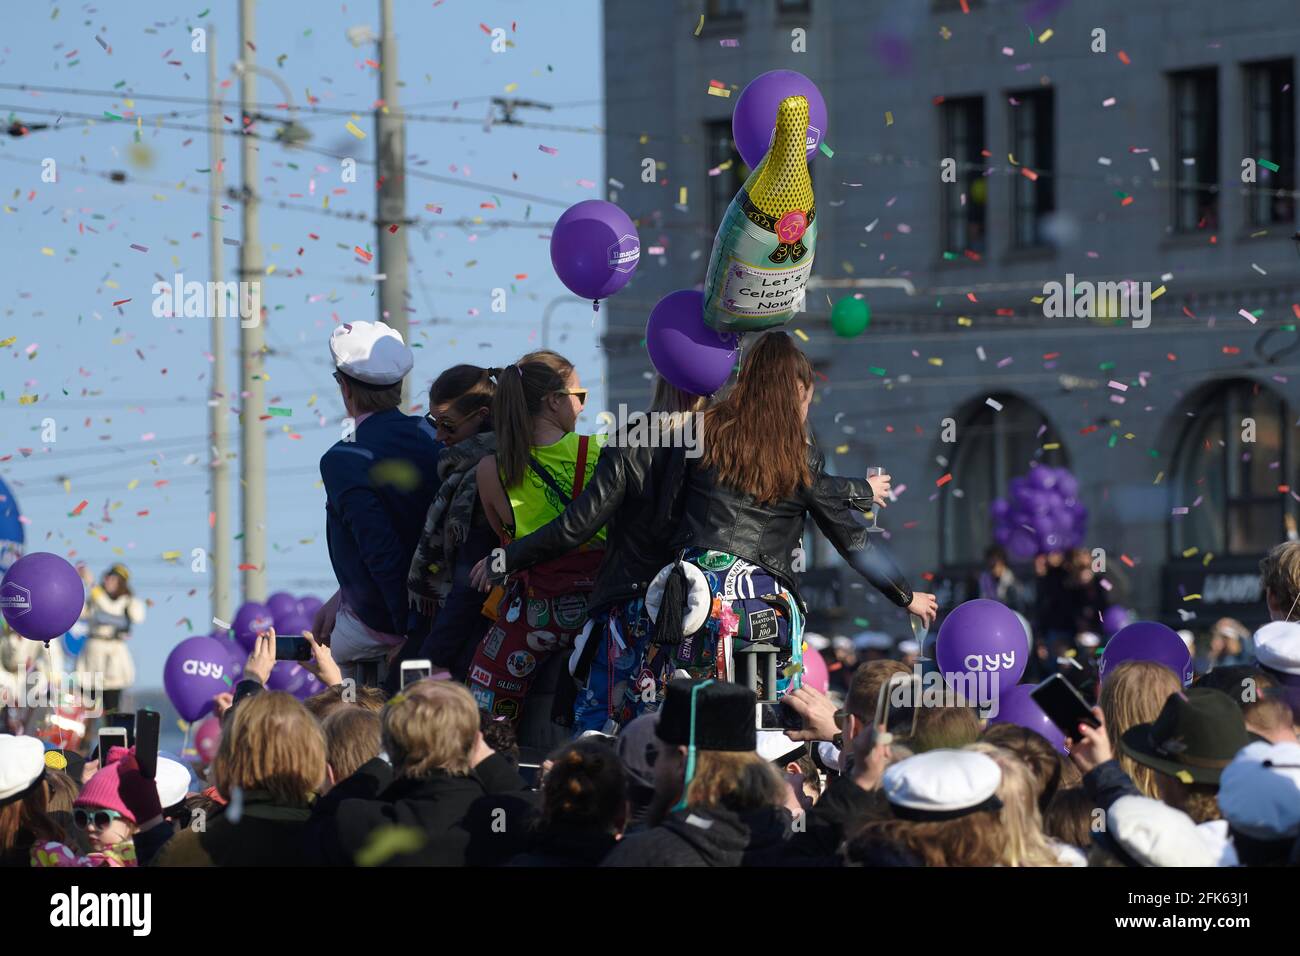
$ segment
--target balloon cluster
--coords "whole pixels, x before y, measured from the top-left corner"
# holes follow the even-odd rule
[[[995,499],[990,506],[994,540],[1005,548],[1012,560],[1027,560],[1041,553],[1065,550],[1080,546],[1087,531],[1088,512],[1086,506],[1078,499],[1078,480],[1064,467],[1036,465],[1028,474],[1010,479],[1007,497]]]
[[[808,165],[822,145],[827,125],[827,107],[818,89],[806,76],[791,70],[775,70],[758,76],[740,93],[733,116],[733,137],[739,154],[753,171],[729,205],[714,240],[703,292],[683,289],[663,297],[651,312],[646,329],[646,344],[653,367],[663,378],[686,393],[710,395],[727,383],[736,362],[740,333],[779,327],[799,311],[814,257],[817,234],[816,214]]]
[[[242,675],[245,662],[259,635],[273,626],[278,636],[295,636],[312,629],[314,616],[323,602],[312,596],[296,598],[284,591],[269,596],[265,603],[249,601],[240,606],[229,630],[216,629],[210,634],[187,638],[172,649],[164,667],[164,688],[170,701],[184,720],[194,722],[212,712],[216,694],[232,692]],[[276,661],[268,681],[268,689],[287,691],[302,699],[324,690],[324,685],[300,664],[290,661]]]

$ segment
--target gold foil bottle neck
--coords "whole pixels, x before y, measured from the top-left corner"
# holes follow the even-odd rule
[[[751,203],[766,214],[778,217],[791,210],[811,211],[813,204],[813,192],[807,164],[807,130],[809,122],[809,107],[806,97],[794,96],[785,99],[778,105],[774,141],[767,155],[754,173],[747,187]]]

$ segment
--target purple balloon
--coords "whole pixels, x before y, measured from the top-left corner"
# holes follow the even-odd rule
[[[1148,621],[1137,621],[1122,628],[1109,640],[1104,649],[1099,666],[1099,680],[1104,682],[1106,675],[1122,662],[1132,660],[1152,661],[1168,668],[1178,675],[1184,686],[1190,685],[1194,675],[1191,654],[1183,639],[1174,631],[1164,624]]]
[[[1039,489],[1046,490],[1055,488],[1057,480],[1057,476],[1051,468],[1046,466],[1038,466],[1031,469],[1029,473],[1029,480],[1030,484]]]
[[[988,719],[990,725],[1009,724],[1021,727],[1041,735],[1063,756],[1068,755],[1065,735],[1031,697],[1032,685],[1019,684],[999,693],[997,700],[997,715]]]
[[[1039,553],[1038,543],[1034,535],[1022,527],[1017,526],[1011,529],[1004,547],[1006,547],[1010,558],[1017,561],[1024,561],[1032,558]]]
[[[312,619],[300,613],[296,609],[292,612],[275,620],[275,628],[278,636],[299,636],[305,631],[310,631],[314,623]]]
[[[46,552],[32,552],[16,560],[5,573],[0,588],[0,612],[11,628],[21,636],[35,641],[48,642],[65,634],[78,620],[85,604],[86,592],[82,581],[75,568],[60,556]]]
[[[600,200],[586,200],[569,207],[559,218],[553,228],[550,244],[551,259],[556,275],[569,290],[579,297],[598,301],[616,293],[627,284],[638,264],[640,248],[637,230],[625,212],[614,204]]]
[[[1102,622],[1106,635],[1110,638],[1133,621],[1133,612],[1120,605],[1111,605],[1103,612]]]
[[[270,610],[274,619],[278,620],[281,616],[296,612],[298,601],[293,596],[286,592],[275,592],[269,596],[265,603]]]
[[[320,681],[298,663],[289,661],[278,661],[272,668],[267,684],[267,689],[288,692],[301,700],[324,689]]]
[[[910,43],[906,36],[892,33],[882,33],[877,35],[874,40],[877,54],[879,58],[891,72],[903,72],[910,69],[912,52]]]
[[[221,641],[230,661],[231,688],[240,681],[242,677],[248,653],[239,643],[232,639],[226,639]]]
[[[999,686],[1011,686],[1018,682],[1027,665],[1026,636],[1024,628],[1014,611],[999,602],[988,599],[976,599],[962,603],[948,614],[939,630],[936,646],[936,659],[940,670],[945,676],[984,672],[997,673]]]
[[[1067,499],[1073,499],[1078,493],[1078,479],[1067,470],[1062,468],[1059,475],[1057,486],[1063,496]]]
[[[723,386],[730,377],[735,362],[738,337],[734,334],[720,332],[706,325],[703,318],[704,293],[693,290],[681,290],[665,295],[654,308],[646,326],[646,341],[651,363],[662,377],[681,390],[696,395],[710,395]]]
[[[258,633],[266,630],[274,625],[274,617],[269,607],[261,603],[249,601],[244,603],[237,612],[233,625],[235,638],[246,651],[252,651]]]
[[[169,655],[164,667],[164,687],[168,697],[180,716],[188,722],[194,722],[212,710],[214,696],[231,690],[234,682],[229,672],[230,662],[225,643],[207,636],[194,636],[186,639],[177,645]]]
[[[323,602],[317,597],[313,596],[304,596],[298,600],[298,609],[299,613],[313,620],[316,613],[323,606]]]
[[[775,70],[761,74],[748,84],[737,99],[732,122],[733,136],[737,149],[744,161],[751,169],[756,168],[767,154],[773,142],[778,106],[784,100],[793,96],[805,96],[809,106],[809,125],[807,131],[807,159],[812,162],[826,135],[828,119],[825,101],[815,84],[803,74],[790,70]]]
[[[1010,514],[1011,509],[1009,504],[1006,499],[1000,498],[993,500],[990,506],[991,514],[995,520],[1005,520]]]

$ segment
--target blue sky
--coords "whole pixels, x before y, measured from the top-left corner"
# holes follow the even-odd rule
[[[27,547],[87,560],[97,574],[117,559],[130,565],[138,594],[153,601],[147,620],[131,637],[140,688],[160,686],[163,661],[176,641],[211,629],[207,576],[190,572],[190,549],[209,546],[208,463],[209,321],[153,317],[151,287],[160,279],[208,280],[205,57],[191,52],[190,27],[216,25],[220,74],[227,79],[237,51],[237,5],[231,0],[72,3],[35,0],[8,8],[0,57],[0,108],[5,118],[54,126],[19,139],[0,135],[0,273],[6,290],[0,321],[0,470],[27,520]],[[603,196],[603,141],[597,133],[500,126],[484,131],[490,96],[512,96],[552,103],[555,110],[521,112],[526,121],[591,129],[602,121],[601,16],[597,0],[565,0],[565,14],[521,0],[396,0],[402,107],[427,119],[407,123],[407,213],[421,220],[408,230],[416,364],[411,389],[418,402],[439,370],[460,362],[497,365],[541,344],[539,319],[546,304],[566,294],[549,265],[548,226],[567,204]],[[330,377],[327,338],[335,322],[377,318],[374,272],[352,249],[375,249],[374,225],[338,213],[374,215],[374,166],[358,163],[356,184],[341,183],[338,155],[373,159],[376,45],[352,46],[349,27],[378,24],[378,3],[263,3],[256,23],[258,64],[280,73],[298,103],[357,113],[301,112],[313,152],[264,142],[260,155],[261,241],[271,273],[262,293],[269,315],[267,404],[292,412],[268,421],[268,581],[270,589],[326,597],[332,590],[317,460],[338,435],[342,406]],[[603,366],[590,310],[567,305],[556,310],[550,344],[571,358],[594,391],[588,409],[604,407]],[[228,320],[228,392],[236,393],[238,321]],[[238,138],[226,136],[227,184],[239,183]],[[243,235],[237,204],[222,212],[227,239]],[[482,25],[503,28],[512,45],[496,54]],[[259,77],[258,100],[277,105],[283,97],[271,81]],[[235,279],[239,249],[225,246],[225,280]],[[491,312],[491,289],[509,289],[505,314]],[[238,81],[229,85],[224,113],[237,121]],[[58,182],[42,182],[42,159],[57,160]],[[58,441],[42,442],[42,422],[54,419]],[[447,221],[478,216],[484,225],[453,225]],[[128,173],[125,185],[105,178],[115,169]],[[361,141],[346,129],[350,118],[367,136]],[[522,226],[489,229],[501,219]]]

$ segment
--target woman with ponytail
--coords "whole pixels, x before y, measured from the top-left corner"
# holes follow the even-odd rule
[[[687,460],[698,453],[698,413],[707,401],[658,378],[648,416],[635,415],[609,441],[584,492],[555,521],[509,545],[498,573],[514,572],[564,554],[608,524],[607,549],[590,602],[591,625],[582,632],[568,666],[579,687],[574,716],[574,735],[590,730],[613,734],[636,716],[657,710],[668,675],[662,670],[669,655],[656,641],[645,599],[650,582],[674,554],[672,545],[681,516],[682,490]],[[494,576],[486,560],[473,570],[475,579],[484,588]]]
[[[411,605],[434,622],[418,655],[451,671],[456,680],[466,681],[470,661],[489,624],[481,613],[482,597],[471,583],[470,572],[496,545],[496,535],[478,499],[476,469],[481,459],[497,450],[491,415],[496,370],[460,364],[442,372],[430,387],[428,418],[443,446],[437,465],[440,487],[432,502],[409,570],[408,585]]]
[[[576,435],[576,423],[587,395],[571,362],[553,351],[531,352],[498,373],[491,414],[497,437],[497,452],[481,459],[476,470],[478,493],[488,520],[504,544],[535,531],[565,511],[590,480],[606,436]],[[538,668],[557,652],[567,653],[587,618],[588,601],[603,554],[605,533],[601,527],[567,553],[515,574],[489,601],[484,613],[495,606],[495,621],[478,648],[470,667],[469,686],[481,709],[517,723]],[[554,719],[567,724],[572,718],[566,695],[557,695]]]
[[[757,644],[776,646],[775,687],[767,686],[766,667],[756,667],[760,700],[773,700],[800,686],[804,605],[798,596],[795,573],[801,569],[805,520],[808,515],[849,564],[893,602],[929,624],[937,612],[933,595],[913,592],[899,569],[881,547],[872,545],[862,513],[883,504],[889,489],[888,476],[854,480],[825,474],[823,458],[809,440],[806,421],[814,390],[813,366],[786,333],[778,331],[760,335],[745,354],[738,379],[728,395],[702,414],[702,455],[692,461],[686,481],[685,516],[676,544],[679,558],[668,577],[656,630],[666,632],[665,615],[674,617],[679,634],[661,633],[659,639],[675,644],[675,666],[693,676],[745,681],[745,669],[733,655]],[[681,615],[680,590],[686,590],[693,613]]]

